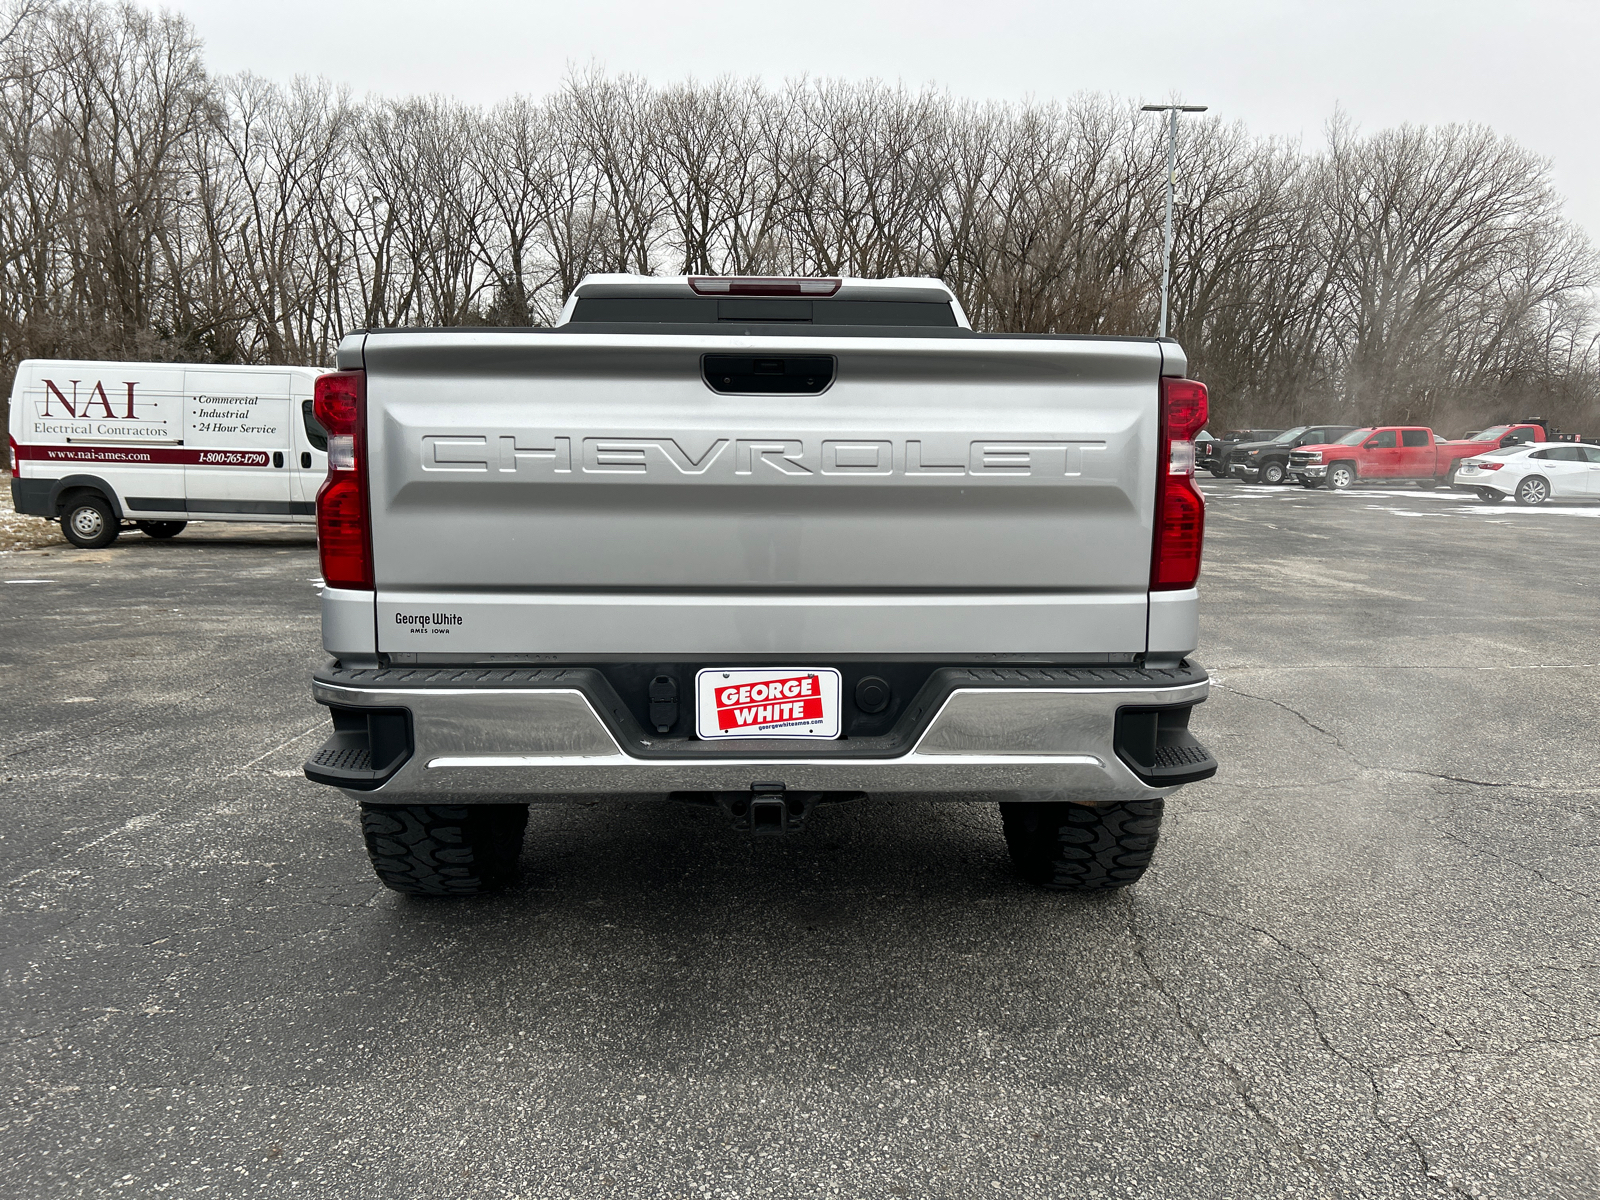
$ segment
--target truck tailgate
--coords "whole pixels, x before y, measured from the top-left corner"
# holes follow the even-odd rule
[[[1057,654],[1138,653],[1145,649],[1162,349],[1156,342],[1010,338],[772,337],[493,331],[370,334],[364,342],[379,651],[458,655]],[[722,394],[704,380],[704,355],[831,356],[834,382],[819,394]]]

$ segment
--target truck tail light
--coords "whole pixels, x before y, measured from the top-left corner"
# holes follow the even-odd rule
[[[690,288],[699,295],[718,296],[831,296],[840,289],[842,281],[837,278],[722,277],[693,277],[688,280]]]
[[[1163,378],[1161,383],[1161,406],[1157,489],[1151,575],[1151,590],[1183,590],[1195,586],[1200,570],[1203,545],[1205,504],[1194,482],[1195,458],[1193,436],[1204,426],[1209,412],[1206,385],[1192,380]]]
[[[374,582],[366,444],[365,399],[365,372],[357,370],[336,372],[320,376],[315,383],[313,413],[328,435],[328,473],[317,494],[317,525],[322,574],[327,587],[373,591]]]

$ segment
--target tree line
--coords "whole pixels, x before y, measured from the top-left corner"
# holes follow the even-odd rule
[[[14,0],[0,24],[0,363],[5,380],[27,356],[326,364],[345,330],[400,325],[548,324],[587,272],[932,275],[949,283],[979,329],[1039,333],[1152,334],[1159,309],[1166,165],[1164,120],[1116,98],[1085,94],[1060,103],[980,103],[876,82],[719,80],[662,85],[597,70],[574,72],[554,94],[479,107],[436,96],[358,99],[327,81],[209,74],[195,29],[178,14],[95,0]],[[1282,426],[1310,420],[1478,425],[1539,411],[1571,425],[1593,424],[1598,381],[1592,294],[1600,268],[1586,237],[1564,217],[1544,160],[1482,126],[1411,127],[1365,134],[1336,115],[1314,150],[1214,118],[1183,118],[1178,149],[1171,323],[1222,424]]]

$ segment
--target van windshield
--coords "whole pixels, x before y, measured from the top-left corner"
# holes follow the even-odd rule
[[[1356,445],[1363,441],[1373,430],[1369,427],[1355,430],[1338,439],[1332,444],[1343,445]]]

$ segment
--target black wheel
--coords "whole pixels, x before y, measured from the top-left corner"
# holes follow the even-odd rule
[[[60,520],[63,533],[69,542],[81,548],[96,549],[110,545],[119,535],[120,523],[107,500],[97,493],[83,492],[69,498],[62,510]]]
[[[1136,883],[1148,868],[1157,844],[1164,803],[1162,799],[1104,804],[1002,802],[1000,806],[1005,836],[1012,860],[1020,874],[1029,881],[1056,890],[1094,890],[1120,888]]]
[[[1207,468],[1212,476],[1219,479],[1228,477],[1229,472],[1222,467],[1213,465]]]
[[[434,896],[469,896],[496,889],[515,876],[528,814],[527,805],[419,806],[362,805],[362,823],[366,846],[375,873],[385,886],[403,894]]]
[[[1308,478],[1301,480],[1302,487],[1311,490],[1319,489],[1322,485],[1322,481]]]
[[[1502,502],[1506,497],[1505,493],[1492,488],[1483,487],[1475,489],[1480,501],[1486,504],[1496,504]]]
[[[1276,486],[1283,483],[1286,476],[1286,470],[1283,464],[1270,461],[1259,466],[1258,483]]]
[[[137,527],[150,538],[161,540],[169,539],[178,535],[186,526],[187,522],[177,521],[137,521]]]
[[[1417,480],[1418,487],[1423,490],[1433,490],[1440,486],[1440,482],[1433,477],[1428,479],[1421,479]]]
[[[1550,488],[1547,480],[1539,476],[1529,476],[1519,484],[1514,495],[1517,504],[1523,506],[1538,506],[1546,502],[1550,496]]]
[[[1356,482],[1357,476],[1356,469],[1353,464],[1346,462],[1336,463],[1329,467],[1326,477],[1326,485],[1333,490],[1345,490],[1349,488]]]

